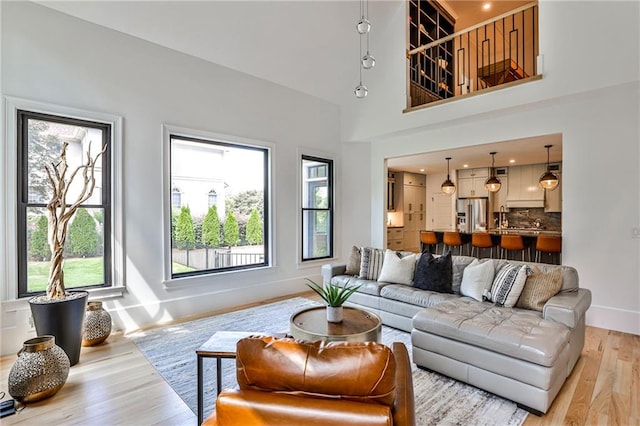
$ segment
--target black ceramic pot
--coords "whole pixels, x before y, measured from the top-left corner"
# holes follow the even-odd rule
[[[59,300],[41,300],[45,298],[37,296],[29,300],[31,310],[38,336],[47,335],[51,335],[55,336],[55,341],[66,353],[72,366],[78,363],[81,349],[83,330],[83,323],[88,297],[88,292],[84,291],[68,292],[71,297]]]

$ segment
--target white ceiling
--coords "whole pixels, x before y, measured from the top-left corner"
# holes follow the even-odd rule
[[[178,1],[40,1],[42,5],[97,24],[237,70],[340,105],[346,96],[353,97],[353,90],[358,82],[359,36],[354,26],[360,17],[360,2],[353,0],[332,1],[326,0],[275,1],[268,0],[247,1]],[[382,32],[389,12],[403,6],[403,2],[396,1],[371,1],[369,9],[369,18],[372,23],[372,37]]]
[[[343,104],[353,99],[353,90],[358,82],[359,37],[354,25],[360,17],[360,0],[302,0],[276,1],[272,0],[188,1],[181,0],[167,1],[51,1],[38,1],[42,5],[99,25],[149,41],[337,104]],[[431,173],[446,171],[445,157],[452,156],[451,168],[462,168],[463,163],[476,167],[490,165],[489,151],[497,151],[496,166],[504,166],[507,159],[516,158],[519,165],[546,162],[545,144],[553,144],[552,161],[561,161],[561,135],[556,136],[495,144],[390,160],[390,167],[416,171],[422,168]],[[447,5],[460,22],[475,23],[522,5],[523,1],[498,1],[489,12],[484,12],[478,7],[485,1],[477,0],[448,0]],[[369,18],[372,23],[371,37],[375,42],[375,35],[384,33],[392,15],[407,6],[403,0],[369,0]],[[474,13],[478,14],[473,20],[467,17]],[[385,59],[377,55],[378,62]]]
[[[410,171],[420,173],[446,173],[447,168],[446,157],[451,157],[450,164],[450,170],[463,169],[466,165],[470,168],[491,166],[491,157],[490,152],[496,152],[495,163],[496,167],[546,163],[547,159],[547,152],[545,145],[551,145],[549,158],[552,163],[562,161],[562,134],[553,134],[523,139],[514,140],[441,151],[388,159],[387,165],[390,169]]]

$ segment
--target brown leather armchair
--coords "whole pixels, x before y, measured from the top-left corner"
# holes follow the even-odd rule
[[[321,425],[341,426],[362,425],[370,426],[383,425],[415,425],[414,396],[410,362],[406,347],[401,343],[394,343],[392,348],[373,342],[307,342],[285,338],[265,337],[250,337],[238,341],[236,366],[239,389],[222,391],[216,402],[216,411],[202,424],[207,426],[292,425],[316,426]]]

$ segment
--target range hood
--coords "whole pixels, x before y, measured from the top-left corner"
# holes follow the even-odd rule
[[[507,200],[506,205],[507,208],[544,208],[544,200]]]

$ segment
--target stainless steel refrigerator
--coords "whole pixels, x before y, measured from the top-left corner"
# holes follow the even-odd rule
[[[457,200],[457,227],[460,232],[468,232],[487,231],[488,215],[487,208],[488,198],[461,198]]]

